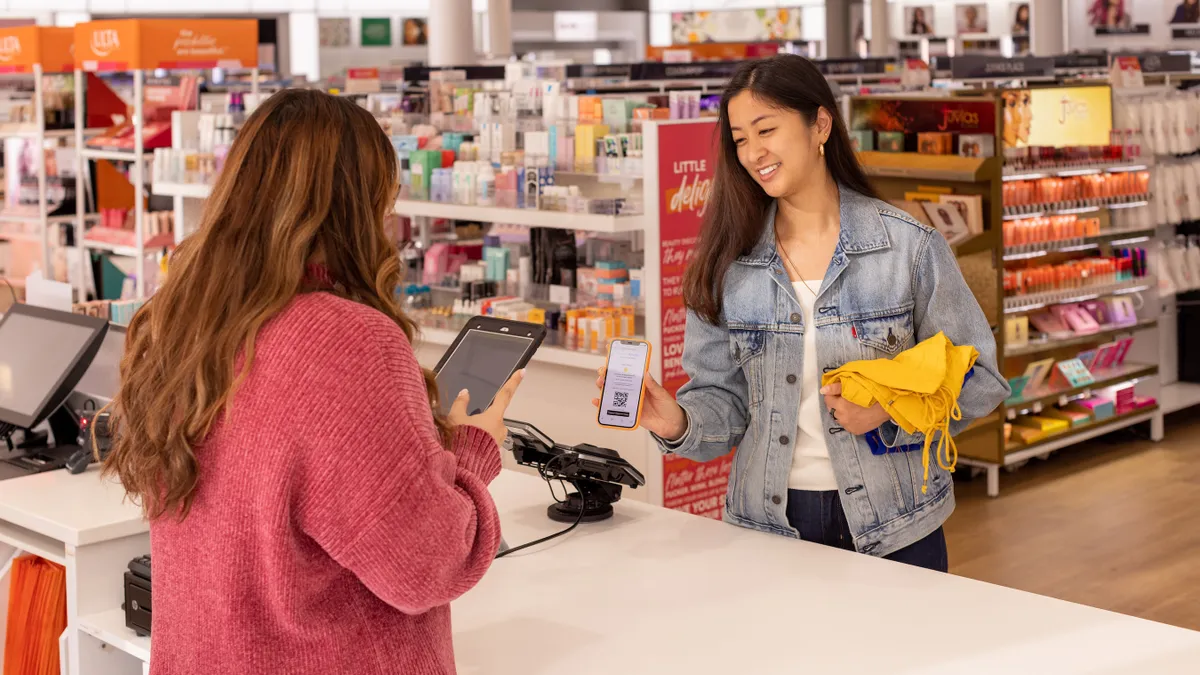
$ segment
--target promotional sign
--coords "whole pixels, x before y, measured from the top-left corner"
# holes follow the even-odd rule
[[[1167,73],[1188,74],[1193,72],[1194,58],[1191,52],[1180,53],[1156,52],[1154,53],[1144,53],[1137,56],[1142,72],[1156,74]]]
[[[75,66],[90,72],[108,72],[129,70],[227,68],[251,68],[258,64],[258,25],[255,19],[133,19],[96,21],[80,23],[74,27]]]
[[[851,130],[864,130],[903,132],[907,134],[930,132],[943,132],[977,134],[994,133],[996,122],[995,106],[991,101],[958,99],[896,100],[862,98],[853,100],[851,110]]]
[[[658,126],[660,191],[659,200],[661,249],[661,312],[662,332],[660,348],[662,363],[662,386],[674,395],[689,379],[682,366],[686,312],[682,291],[684,270],[691,259],[698,239],[715,173],[716,149],[716,126],[714,122],[663,124]],[[733,460],[731,454],[704,464],[670,455],[663,456],[663,506],[711,518],[720,518]]]
[[[1107,86],[1083,86],[1009,91],[1003,94],[1005,119],[1004,142],[1007,147],[1039,146],[1048,147],[1102,146],[1111,144],[1112,118],[1111,89]]]
[[[47,27],[30,25],[0,27],[0,74],[32,73],[34,64],[41,64],[44,73],[62,73],[74,71],[72,48],[74,40],[74,29],[67,27]]]
[[[675,12],[671,14],[672,32],[672,45],[712,42],[741,42],[798,40],[802,38],[801,12],[799,8],[762,8],[724,11]]]
[[[734,43],[703,43],[676,45],[672,47],[663,47],[647,46],[646,59],[650,61],[660,61],[678,63],[688,63],[698,61],[724,61],[765,58],[779,53],[780,44],[772,42],[738,42]]]
[[[1055,74],[1055,66],[1053,58],[1026,57],[1010,58],[977,55],[952,57],[950,70],[954,79],[1004,79],[1010,77],[1015,79],[1042,78],[1053,78]]]
[[[1200,3],[1196,0],[1175,0],[1166,4],[1170,13],[1168,19],[1172,27],[1172,37],[1176,39],[1200,39]]]
[[[390,18],[369,18],[363,17],[360,26],[361,31],[360,36],[361,46],[366,47],[378,46],[383,47],[390,47],[392,43]]]
[[[1135,2],[1131,0],[1089,0],[1086,7],[1087,19],[1096,36],[1123,35],[1147,35],[1151,32],[1149,24],[1136,22],[1134,15],[1134,8]],[[1139,4],[1143,5],[1148,4],[1143,0]]]

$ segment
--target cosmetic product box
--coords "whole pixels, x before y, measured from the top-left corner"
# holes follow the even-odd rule
[[[1071,424],[1066,420],[1038,415],[1027,415],[1017,417],[1012,424],[1036,429],[1047,435],[1051,435],[1065,432],[1070,429]]]
[[[878,150],[884,152],[891,152],[895,153],[904,152],[905,140],[905,134],[902,132],[886,132],[880,131],[877,140],[878,146]]]
[[[872,151],[875,149],[874,138],[874,132],[869,130],[850,131],[850,136],[851,146],[854,151],[863,152]]]
[[[1075,410],[1067,410],[1055,408],[1050,408],[1043,411],[1041,415],[1048,418],[1066,421],[1072,428],[1084,425],[1090,422],[1091,418],[1090,412]]]
[[[963,134],[958,137],[959,145],[959,155],[964,157],[987,158],[993,157],[995,153],[995,136],[988,134]]]
[[[923,132],[918,134],[918,150],[919,154],[946,155],[952,154],[953,148],[953,134],[946,132]]]
[[[1089,412],[1095,421],[1100,421],[1110,418],[1114,415],[1115,406],[1113,400],[1099,397],[1093,397],[1074,402],[1066,407],[1069,411],[1074,406],[1079,406]]]

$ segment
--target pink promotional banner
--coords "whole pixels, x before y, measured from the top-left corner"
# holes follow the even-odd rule
[[[660,347],[663,387],[673,394],[689,379],[682,367],[686,310],[682,293],[684,272],[693,255],[700,232],[715,174],[717,140],[715,120],[711,122],[680,124],[663,124],[658,127],[660,192],[659,196],[661,268],[661,309],[662,335]],[[663,475],[664,507],[712,518],[720,518],[733,460],[731,453],[714,461],[701,463],[674,456],[664,458]]]

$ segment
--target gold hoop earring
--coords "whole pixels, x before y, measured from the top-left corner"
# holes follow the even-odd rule
[[[824,157],[826,153],[825,152],[825,145],[826,144],[822,143],[819,146],[819,156]]]

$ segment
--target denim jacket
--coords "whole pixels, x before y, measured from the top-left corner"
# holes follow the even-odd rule
[[[688,313],[682,364],[690,379],[676,395],[690,422],[685,436],[673,443],[658,439],[664,451],[699,461],[713,460],[736,448],[723,517],[734,524],[798,538],[786,515],[788,483],[798,419],[804,357],[817,358],[820,372],[829,372],[852,360],[888,358],[941,331],[956,345],[974,345],[980,356],[958,399],[963,419],[950,425],[952,434],[961,431],[971,420],[991,413],[1009,394],[1008,384],[997,370],[995,341],[989,323],[966,284],[951,249],[940,234],[883,201],[840,188],[840,237],[814,306],[815,321],[808,327],[773,240],[774,207],[769,211],[763,237],[750,252],[738,258],[726,272],[721,325],[711,325],[692,312]],[[916,542],[939,528],[954,509],[953,485],[949,474],[932,461],[927,494],[922,494],[921,436],[908,434],[889,421],[868,439],[846,433],[821,405],[827,445],[844,510],[858,551],[882,557]],[[816,330],[816,355],[803,354],[804,331]],[[883,445],[896,451],[878,452]]]

